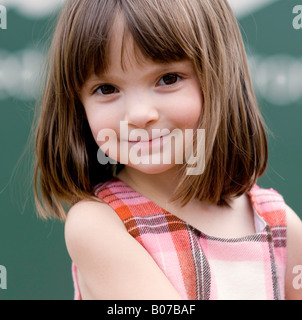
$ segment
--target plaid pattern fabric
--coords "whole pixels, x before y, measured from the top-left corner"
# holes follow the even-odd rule
[[[225,239],[209,236],[168,212],[134,190],[118,178],[113,179],[96,187],[96,195],[110,206],[119,216],[124,223],[128,231],[149,253],[182,297],[187,300],[251,299],[277,300],[284,299],[284,284],[286,260],[286,228],[285,205],[282,196],[272,189],[263,189],[255,185],[249,193],[253,207],[265,226],[261,231],[253,235],[234,239]],[[76,298],[80,298],[78,286],[75,280]],[[72,271],[75,275],[75,265]]]

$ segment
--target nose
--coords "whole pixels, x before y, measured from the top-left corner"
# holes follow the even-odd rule
[[[156,105],[151,96],[151,94],[145,93],[141,93],[137,91],[126,97],[125,108],[125,121],[128,121],[128,124],[134,126],[138,128],[145,128],[152,123],[158,121],[159,117],[159,113],[157,109]]]

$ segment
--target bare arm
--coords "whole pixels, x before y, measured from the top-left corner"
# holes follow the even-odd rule
[[[302,264],[302,222],[296,214],[291,208],[287,206],[287,244],[287,265],[286,272],[285,295],[286,300],[302,300],[302,276],[301,272]],[[297,282],[299,286],[295,285]]]
[[[108,205],[95,202],[80,202],[73,207],[68,214],[65,230],[66,245],[72,260],[76,264],[79,271],[79,280],[83,299],[112,300],[171,300],[182,299],[177,292],[149,254],[127,231],[123,223],[117,215]]]

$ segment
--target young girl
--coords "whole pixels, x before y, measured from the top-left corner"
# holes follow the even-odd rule
[[[265,172],[268,158],[265,130],[251,84],[244,47],[237,23],[226,0],[69,0],[62,11],[55,32],[49,56],[49,71],[37,130],[36,147],[35,193],[38,209],[43,217],[56,217],[65,221],[67,205],[71,204],[66,221],[66,244],[72,260],[76,299],[302,299],[302,289],[295,285],[299,279],[296,266],[302,265],[302,225],[300,219],[284,202],[282,196],[272,189],[266,190],[256,186],[257,179]],[[188,174],[190,165],[184,151],[193,140],[186,134],[189,129],[194,131],[194,148],[204,148],[204,169],[197,174]],[[165,141],[175,131],[179,141],[171,146],[170,162],[161,160],[169,154]],[[201,144],[197,137],[197,131],[204,129],[206,140]],[[127,134],[120,128],[126,123]],[[140,161],[134,160],[135,149]],[[156,155],[160,157],[160,161],[154,161]],[[184,161],[179,163],[179,154]]]

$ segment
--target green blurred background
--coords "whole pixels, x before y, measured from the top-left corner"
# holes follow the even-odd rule
[[[7,269],[7,290],[0,289],[0,299],[8,300],[57,299],[73,300],[73,287],[71,275],[71,262],[66,250],[64,239],[64,225],[58,221],[45,222],[38,219],[36,215],[32,192],[31,171],[32,151],[30,147],[22,157],[28,141],[36,99],[39,95],[39,78],[44,56],[47,51],[52,28],[58,11],[63,0],[0,0],[0,5],[7,7],[7,30],[0,29],[0,132],[1,154],[0,179],[0,264]],[[271,132],[269,136],[270,160],[268,171],[259,181],[259,186],[277,189],[284,197],[287,203],[302,217],[302,46],[302,28],[297,30],[293,26],[293,8],[297,5],[302,5],[302,0],[250,0],[229,0],[233,5],[241,27],[248,54],[254,84],[262,113]]]

